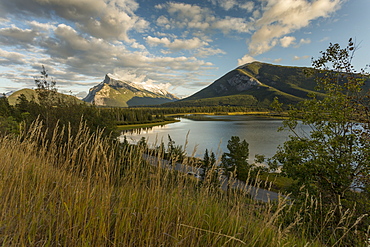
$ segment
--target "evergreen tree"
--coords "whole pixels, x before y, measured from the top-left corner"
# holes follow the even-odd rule
[[[249,145],[244,139],[242,142],[238,136],[232,136],[228,143],[227,147],[229,152],[223,154],[221,161],[222,161],[222,165],[228,177],[232,172],[236,172],[236,177],[243,180],[247,179],[249,170],[253,167],[248,163],[249,151]]]

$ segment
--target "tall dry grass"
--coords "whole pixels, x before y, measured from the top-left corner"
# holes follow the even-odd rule
[[[5,246],[319,246],[316,242],[297,237],[290,231],[297,222],[287,227],[277,225],[278,220],[284,210],[292,205],[283,200],[276,204],[264,204],[248,200],[244,194],[234,190],[227,194],[207,186],[202,186],[196,181],[176,171],[164,169],[148,164],[142,159],[144,150],[131,146],[123,147],[102,135],[99,131],[91,132],[82,123],[76,136],[72,136],[67,127],[54,130],[52,139],[47,139],[41,129],[40,123],[35,123],[29,131],[18,137],[4,136],[0,138],[0,155],[1,159],[0,172],[0,245]]]

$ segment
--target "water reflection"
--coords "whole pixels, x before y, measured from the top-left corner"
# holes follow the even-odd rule
[[[149,145],[159,145],[161,142],[168,143],[168,134],[175,141],[176,145],[181,145],[186,147],[186,152],[190,155],[195,151],[195,157],[203,157],[205,149],[212,151],[219,155],[227,151],[227,141],[233,136],[239,136],[241,140],[245,139],[249,144],[250,155],[248,161],[253,162],[255,154],[262,154],[269,158],[275,154],[278,146],[282,144],[288,139],[289,133],[288,131],[277,132],[278,128],[282,126],[282,120],[265,117],[253,116],[239,116],[205,116],[209,121],[202,116],[202,120],[194,120],[182,118],[180,122],[172,123],[164,126],[160,126],[139,130],[135,130],[125,133],[128,141],[132,143],[137,143],[141,137],[145,137]],[[305,126],[300,127],[305,131]]]

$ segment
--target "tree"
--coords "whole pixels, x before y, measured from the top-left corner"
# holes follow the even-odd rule
[[[178,161],[182,161],[184,159],[185,155],[185,151],[182,146],[183,145],[175,145],[175,141],[168,135],[169,142],[168,143],[168,152],[169,158],[172,162],[173,164]]]
[[[138,141],[137,145],[144,150],[147,149],[148,145],[147,147],[147,142],[145,137],[140,137],[142,138]]]
[[[210,162],[210,158],[208,153],[208,149],[206,149],[204,155],[201,167],[202,169],[201,176],[203,176],[204,178],[204,176],[207,172],[207,170],[209,166]]]
[[[326,93],[326,97],[319,99],[314,95],[309,99],[300,103],[289,111],[289,119],[284,122],[285,127],[291,130],[293,134],[275,154],[274,158],[282,164],[282,172],[297,181],[296,190],[294,190],[294,197],[302,198],[307,190],[310,195],[320,199],[323,204],[336,206],[337,221],[333,224],[338,224],[346,209],[352,208],[356,203],[363,209],[357,211],[358,214],[365,213],[370,210],[369,190],[370,186],[370,131],[369,127],[370,121],[368,110],[368,98],[363,89],[368,75],[362,70],[358,74],[352,65],[352,59],[356,48],[350,38],[348,45],[344,49],[337,44],[331,44],[327,50],[321,53],[321,57],[312,62],[313,66],[317,71],[316,77],[318,88]],[[311,128],[310,133],[306,134],[297,131],[298,119]],[[305,188],[300,192],[298,188]]]
[[[42,65],[41,76],[34,79],[35,83],[37,87],[36,91],[38,95],[38,99],[40,104],[46,104],[50,105],[54,103],[55,99],[55,95],[57,91],[56,87],[55,89],[56,82],[52,77],[50,81],[48,78],[49,76],[46,69],[45,69],[44,65]]]
[[[206,149],[204,155],[203,160],[201,165],[202,171],[201,175],[204,177],[207,173],[208,171],[212,169],[216,162],[216,160],[214,152],[211,152],[211,153],[210,157],[209,154],[208,149]]]
[[[238,136],[232,136],[228,143],[227,147],[229,151],[228,153],[223,153],[221,161],[222,161],[222,165],[225,170],[227,176],[230,176],[231,172],[236,172],[236,176],[240,179],[247,180],[248,173],[252,166],[248,163],[249,151],[249,145],[244,139],[242,142]]]
[[[0,116],[7,117],[12,116],[13,114],[13,109],[10,105],[8,99],[5,94],[2,96],[0,96]]]
[[[37,87],[36,91],[37,95],[39,115],[42,116],[42,120],[44,121],[46,128],[52,128],[54,123],[55,125],[58,119],[52,119],[53,115],[51,114],[52,110],[52,107],[56,105],[56,94],[57,90],[55,87],[56,81],[51,78],[49,81],[49,76],[46,69],[42,64],[41,76],[35,78],[34,80]]]

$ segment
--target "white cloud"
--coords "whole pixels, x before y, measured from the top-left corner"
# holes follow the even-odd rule
[[[28,23],[32,28],[36,30],[43,31],[55,30],[56,28],[57,23],[56,22],[50,23],[51,22],[45,23],[41,23],[34,20],[32,21],[27,21],[27,25]]]
[[[199,39],[199,38],[195,37],[191,39],[175,39],[171,42],[167,37],[160,38],[148,36],[145,39],[148,44],[153,46],[154,45],[162,45],[168,48],[172,51],[188,50],[192,50],[197,49],[201,47],[209,45],[208,44],[208,43]]]
[[[23,54],[15,52],[9,52],[0,48],[0,64],[5,65],[22,64],[26,63],[25,62],[25,57]]]
[[[175,51],[182,50],[190,50],[200,48],[200,47],[208,45],[208,43],[200,40],[199,38],[195,37],[195,38],[184,40],[186,39],[176,39],[171,43],[168,46],[170,49]]]
[[[250,1],[244,2],[246,1],[230,0],[208,0],[211,2],[215,5],[217,5],[221,7],[227,11],[233,8],[239,8],[247,10],[249,12],[251,12],[253,10],[254,6],[254,2]]]
[[[254,62],[252,61],[256,61],[255,59],[247,54],[240,59],[238,59],[238,66],[245,65],[243,64]]]
[[[154,80],[147,78],[147,76],[143,74],[142,74],[137,70],[116,69],[115,69],[113,73],[114,77],[121,80],[126,81],[132,82],[142,86],[142,87],[147,88],[159,87],[159,88],[167,90],[172,86],[170,83],[158,83]]]
[[[226,54],[226,52],[220,49],[214,49],[209,47],[207,48],[202,48],[198,49],[196,54],[194,54],[198,57],[205,57],[221,54]]]
[[[220,19],[215,21],[212,25],[211,27],[214,29],[218,29],[222,31],[222,32],[226,34],[230,32],[231,31],[235,31],[239,33],[246,33],[250,32],[252,25],[244,19],[243,18],[225,17],[224,19]]]
[[[207,8],[202,8],[196,5],[187,4],[183,3],[178,3],[171,2],[157,6],[157,8],[166,9],[171,17],[170,19],[164,16],[160,16],[157,20],[157,24],[167,29],[174,28],[186,28],[205,31],[209,31],[220,30],[226,34],[232,31],[235,31],[239,33],[247,33],[251,31],[252,24],[243,18],[239,18],[227,16],[225,18],[221,18],[217,17],[214,13]]]
[[[284,37],[280,39],[281,46],[285,48],[289,47],[290,45],[294,44],[294,43],[296,39],[295,37],[289,36],[284,36]]]
[[[255,6],[254,2],[250,1],[248,2],[242,3],[238,6],[241,8],[247,10],[247,12],[251,12],[253,11]]]
[[[312,43],[311,42],[311,40],[309,39],[301,39],[299,43],[299,45],[308,44]]]
[[[318,42],[324,42],[330,39],[329,37],[325,37],[323,38]]]
[[[257,20],[255,27],[256,27],[256,31],[252,36],[249,46],[249,53],[253,56],[266,52],[276,45],[276,39],[300,29],[309,25],[312,20],[319,18],[325,18],[340,8],[343,1],[341,0],[316,0],[312,1],[304,0],[265,0],[266,3],[262,17]]]
[[[144,38],[148,44],[152,46],[161,45],[167,46],[172,42],[167,38],[165,37],[161,38],[149,36],[145,38]]]
[[[137,49],[146,50],[146,47],[143,45],[137,42],[133,42],[131,46],[132,48]]]
[[[260,18],[261,15],[261,11],[257,9],[258,10],[253,11],[253,15],[252,13],[253,18],[258,19],[256,18]]]
[[[212,0],[210,1],[214,4],[217,4],[226,10],[230,10],[231,9],[238,4],[236,0]]]
[[[14,0],[10,1],[2,1],[0,5],[3,16],[9,13],[16,13],[19,15],[33,15],[39,17],[51,18],[52,13],[66,20],[71,21],[82,30],[97,38],[114,39],[129,41],[128,33],[130,30],[141,31],[147,28],[149,24],[148,22],[134,13],[139,6],[134,0],[113,0],[109,1],[99,0],[81,0],[77,1],[65,0]]]
[[[14,26],[12,26],[8,28],[4,28],[0,29],[0,44],[13,46],[20,45],[24,46],[28,46],[33,43],[38,34],[39,33],[34,30],[30,29],[21,29],[13,25]]]
[[[293,60],[298,60],[307,59],[311,57],[307,55],[306,56],[298,57],[300,56],[295,56],[294,55]]]

